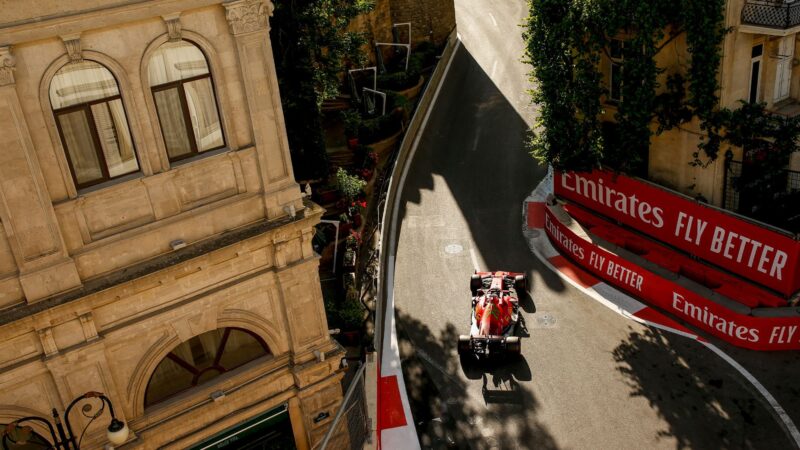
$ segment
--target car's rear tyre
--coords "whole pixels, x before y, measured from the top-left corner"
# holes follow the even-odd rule
[[[506,337],[506,349],[507,353],[511,356],[517,356],[521,354],[521,341],[519,337],[516,336]]]
[[[516,277],[515,275],[514,285],[515,289],[519,292],[523,292],[527,290],[527,276],[525,275],[517,275]]]
[[[473,295],[474,296],[479,288],[481,288],[482,284],[481,276],[477,274],[473,274],[471,277],[470,282],[470,288]]]
[[[471,353],[470,336],[464,335],[460,335],[458,339],[458,343],[457,348],[458,354],[462,356]]]

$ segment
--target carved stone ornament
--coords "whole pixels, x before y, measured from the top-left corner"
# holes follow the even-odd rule
[[[47,327],[42,329],[37,330],[42,346],[44,352],[47,357],[51,356],[55,354],[59,351],[54,339],[52,327]]]
[[[61,36],[63,42],[67,51],[70,61],[82,61],[82,52],[80,35],[75,35]]]
[[[180,17],[179,19],[180,13],[173,14],[167,15],[162,16],[167,28],[169,41],[173,42],[182,40],[181,28]]]
[[[2,86],[15,83],[14,74],[16,61],[11,52],[10,46],[0,47],[0,86]]]
[[[236,0],[238,1],[228,2],[223,4],[226,9],[226,18],[229,24],[230,30],[233,35],[237,35],[249,33],[262,30],[269,30],[268,16],[272,16],[274,5],[270,0]]]

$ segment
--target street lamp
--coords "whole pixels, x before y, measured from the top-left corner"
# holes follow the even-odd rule
[[[106,435],[109,442],[114,445],[121,445],[128,439],[129,430],[126,424],[116,418],[111,401],[102,393],[92,391],[86,393],[72,401],[65,410],[63,424],[56,408],[52,409],[53,420],[55,424],[55,429],[50,421],[44,418],[36,416],[23,417],[8,424],[2,432],[2,443],[4,448],[9,448],[7,443],[23,445],[33,436],[33,429],[29,426],[19,426],[24,422],[38,422],[46,425],[53,440],[53,449],[79,450],[81,441],[86,430],[91,423],[102,414],[107,404],[111,418]],[[85,404],[81,409],[82,414],[90,420],[79,436],[77,442],[69,420],[69,415],[72,409],[78,402],[91,399],[98,399],[102,402],[96,412],[90,414],[93,408],[91,404]]]

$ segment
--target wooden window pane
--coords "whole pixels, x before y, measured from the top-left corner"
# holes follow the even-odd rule
[[[107,102],[91,105],[92,113],[100,142],[106,162],[110,178],[138,171],[139,167],[134,151],[131,137],[121,100],[117,99]]]
[[[220,359],[220,365],[226,369],[230,370],[240,366],[267,353],[259,341],[253,336],[243,331],[235,329],[231,329],[230,334]]]
[[[175,394],[191,388],[193,385],[194,374],[168,357],[160,362],[153,374],[148,385],[145,397],[145,406],[159,402]]]
[[[232,328],[224,328],[210,331],[194,337],[176,347],[158,365],[149,382],[145,396],[145,407],[153,404],[198,385],[211,381],[226,371],[236,368],[256,359],[270,354],[265,345],[254,335],[246,331]],[[227,331],[228,337],[224,338]]]
[[[190,141],[182,107],[180,97],[180,93],[177,87],[153,92],[157,111],[168,155],[170,160],[179,159],[192,153],[192,145]]]
[[[81,109],[72,112],[62,113],[57,116],[60,125],[60,129],[76,181],[78,185],[84,185],[102,179],[103,174],[85,109]]]
[[[224,146],[224,142],[221,125],[218,113],[213,89],[210,78],[204,78],[185,83],[184,87],[189,114],[191,118],[193,130],[199,153],[200,152]]]

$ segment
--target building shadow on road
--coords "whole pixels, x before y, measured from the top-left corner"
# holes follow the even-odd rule
[[[470,366],[468,374],[463,371],[457,352],[458,331],[452,323],[448,323],[438,335],[419,321],[401,311],[397,311],[398,336],[403,373],[409,399],[421,445],[426,449],[456,448],[461,449],[510,449],[523,448],[556,449],[554,439],[545,426],[535,418],[540,405],[533,393],[517,382],[531,380],[531,370],[524,358],[499,366]]]
[[[631,397],[643,397],[665,422],[665,428],[657,434],[667,442],[674,440],[676,448],[710,449],[731,448],[790,448],[794,447],[768,405],[761,400],[762,396],[745,380],[712,352],[698,347],[697,343],[684,337],[652,328],[645,328],[643,332],[630,330],[627,340],[618,345],[612,353],[618,370],[631,388]]]
[[[486,266],[480,270],[507,270],[527,273],[532,283],[544,282],[551,291],[563,291],[565,286],[561,279],[534,257],[522,233],[523,205],[525,199],[544,177],[547,169],[539,165],[528,153],[525,147],[528,130],[527,123],[466,48],[462,45],[454,56],[453,65],[436,103],[435,109],[422,135],[404,187],[398,218],[402,220],[413,206],[408,204],[420,204],[424,191],[434,191],[437,177],[443,179],[455,200],[469,227],[475,248]],[[532,303],[522,303],[528,313]]]

